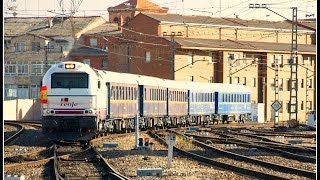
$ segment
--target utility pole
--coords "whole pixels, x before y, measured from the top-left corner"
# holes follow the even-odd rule
[[[175,69],[175,59],[174,61],[175,53],[175,36],[182,36],[182,34],[183,33],[179,32],[176,34],[175,32],[171,32],[171,34],[167,35],[167,33],[165,32],[163,32],[163,36],[171,36],[170,37],[170,53],[171,61],[172,65],[170,71],[170,79],[174,80],[175,78],[174,71],[175,73],[174,67]]]
[[[291,120],[293,116],[295,116],[295,120],[297,120],[298,110],[297,106],[298,102],[297,96],[298,86],[297,81],[298,67],[297,69],[298,63],[298,58],[297,54],[298,50],[297,45],[297,7],[292,7],[293,11],[292,17],[292,21],[287,18],[270,9],[265,5],[267,4],[249,4],[249,8],[261,8],[266,9],[282,17],[290,22],[292,22],[292,35],[291,48],[290,67],[291,71],[290,76],[290,90],[289,111],[289,120]],[[295,84],[294,88],[293,89],[293,84]]]
[[[308,70],[307,68],[306,70],[306,80],[305,78],[306,84],[306,119],[308,119],[309,106],[308,105],[309,103],[308,98],[309,94],[309,90],[308,75]],[[308,68],[309,61],[307,64],[307,67]]]
[[[130,47],[128,42],[127,44],[127,72],[130,73],[130,59],[131,61],[130,52]]]
[[[290,121],[295,114],[295,120],[298,120],[298,106],[297,108],[298,102],[297,96],[298,86],[297,78],[298,70],[298,61],[297,50],[298,52],[297,45],[297,7],[293,7],[292,24],[292,44],[291,49],[290,66],[291,70],[290,83],[291,87],[290,89],[289,114],[289,119]],[[295,85],[293,91],[293,85]]]
[[[275,66],[275,101],[278,101],[279,99],[279,85],[278,81],[279,79],[278,74],[279,68],[278,63],[278,59],[276,59],[274,60]],[[279,122],[279,112],[275,110],[275,114],[274,125],[275,128],[275,122]]]

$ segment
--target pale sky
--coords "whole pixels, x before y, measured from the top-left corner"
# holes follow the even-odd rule
[[[265,4],[268,8],[289,19],[292,19],[292,11],[291,7],[298,7],[298,19],[312,18],[316,18],[317,10],[317,4],[316,0],[150,0],[150,1],[163,7],[169,7],[169,13],[188,15],[201,15],[215,17],[236,17],[243,19],[253,19],[274,20],[279,21],[284,20],[284,18],[266,9],[249,8],[249,4]],[[70,12],[71,0],[4,0],[4,17],[13,17],[12,13],[15,12],[20,16],[31,16],[35,17],[52,16],[56,15],[55,13],[61,13],[63,7],[66,12]],[[82,16],[90,16],[92,15],[108,17],[108,13],[107,9],[108,7],[117,5],[126,1],[127,0],[74,0],[76,4],[80,4],[77,15]],[[8,10],[9,7],[13,7],[16,6],[16,11]],[[64,6],[59,6],[60,2],[64,2]],[[54,13],[48,12],[49,11],[53,11]]]

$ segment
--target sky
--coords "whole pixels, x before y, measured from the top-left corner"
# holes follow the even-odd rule
[[[163,7],[169,7],[169,13],[187,15],[199,15],[215,17],[237,17],[241,19],[258,19],[274,21],[281,21],[285,18],[292,20],[292,11],[291,7],[298,7],[298,19],[312,18],[316,18],[317,12],[317,0],[148,0]],[[13,17],[13,12],[17,13],[17,16],[34,16],[32,17],[54,16],[62,12],[62,6],[65,12],[70,12],[71,0],[3,0],[4,14],[5,17]],[[106,8],[120,4],[127,0],[73,0],[78,8],[76,16],[102,16],[108,19],[108,12]],[[250,4],[265,4],[269,9],[255,8],[249,8]],[[12,7],[16,7],[15,11],[8,9],[12,9]],[[281,16],[277,15],[276,13],[280,14]]]

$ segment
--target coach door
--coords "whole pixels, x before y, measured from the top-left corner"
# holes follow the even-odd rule
[[[111,100],[110,102],[111,98],[111,95],[112,91],[111,93],[110,83],[108,82],[106,83],[107,91],[107,119],[111,118],[110,117],[111,104]]]
[[[139,94],[138,92],[139,97],[138,102],[139,106],[139,110],[140,116],[141,118],[144,114],[143,112],[144,106],[143,107],[144,102],[143,104],[144,100],[144,95],[145,97],[144,92],[144,86],[142,85],[137,86],[139,87]]]

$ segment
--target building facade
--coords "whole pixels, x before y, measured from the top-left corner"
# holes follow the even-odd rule
[[[104,19],[100,17],[76,17],[72,20],[75,24],[73,29],[71,26],[71,22],[68,17],[42,18],[33,18],[15,17],[13,18],[5,18],[4,27],[5,33],[4,46],[4,100],[20,98],[18,99],[38,98],[42,78],[47,69],[54,64],[63,61],[68,60],[69,51],[72,49],[82,34],[104,23]]]

